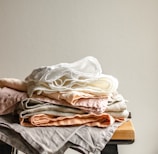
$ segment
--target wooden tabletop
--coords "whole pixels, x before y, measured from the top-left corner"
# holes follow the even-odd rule
[[[115,132],[111,140],[118,140],[127,141],[125,140],[130,141],[134,141],[135,139],[135,130],[131,119],[121,125]]]

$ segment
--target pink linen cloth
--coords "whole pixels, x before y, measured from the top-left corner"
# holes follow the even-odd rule
[[[21,92],[10,88],[4,87],[2,88],[0,88],[0,115],[3,115],[8,114],[13,112],[18,102],[22,101],[22,100],[27,98],[27,93],[25,92]]]

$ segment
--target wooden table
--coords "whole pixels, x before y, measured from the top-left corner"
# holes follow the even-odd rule
[[[135,130],[131,119],[129,120],[120,126],[115,132],[111,140],[110,141],[105,147],[101,153],[102,154],[118,154],[118,145],[125,144],[132,144],[134,142],[135,138]]]

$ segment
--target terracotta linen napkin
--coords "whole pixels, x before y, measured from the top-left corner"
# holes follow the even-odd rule
[[[40,114],[34,115],[28,118],[20,118],[20,124],[24,126],[74,126],[83,125],[92,126],[103,127],[107,127],[111,125],[115,122],[115,119],[111,116],[109,114],[103,113],[101,114],[81,114],[83,115],[77,114],[73,116],[59,117],[57,117],[53,115],[44,114]]]

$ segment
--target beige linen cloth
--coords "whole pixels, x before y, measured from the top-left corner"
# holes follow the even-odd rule
[[[15,118],[14,118],[10,115],[6,115],[4,116],[0,116],[0,140],[1,140],[6,143],[27,154],[63,154],[67,148],[72,147],[78,150],[82,151],[82,153],[87,154],[93,153],[94,154],[100,154],[101,150],[104,148],[111,138],[116,129],[123,123],[119,122],[116,122],[110,126],[105,128],[93,127],[86,126],[84,125],[80,126],[66,127],[24,127],[15,122]]]

